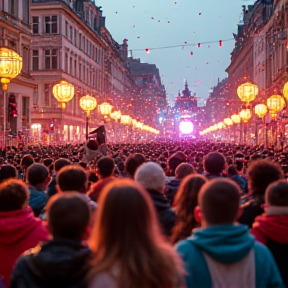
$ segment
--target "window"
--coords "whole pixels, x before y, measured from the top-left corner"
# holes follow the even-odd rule
[[[77,69],[77,61],[75,58],[74,63],[74,76],[77,77],[76,71]]]
[[[71,25],[70,27],[70,37],[71,43],[73,40],[73,29]]]
[[[69,71],[70,69],[69,74],[72,75],[73,75],[73,65],[72,62],[73,64],[72,60],[73,62],[72,57],[70,57],[69,64]]]
[[[39,17],[37,16],[33,16],[32,19],[32,30],[33,34],[39,34]]]
[[[22,0],[22,19],[25,23],[29,23],[29,2],[31,1],[27,0]]]
[[[69,22],[65,21],[65,36],[68,37],[68,23]]]
[[[55,16],[45,16],[45,33],[51,34],[55,34],[58,33],[58,19],[57,15],[53,15]]]
[[[22,65],[22,71],[28,73],[29,71],[29,49],[26,47],[24,47],[23,50]]]
[[[45,50],[45,69],[56,69],[58,68],[58,64],[57,49],[48,49],[50,50]]]
[[[9,7],[8,5],[8,13],[12,14],[13,15],[17,16],[18,12],[17,14],[18,10],[17,12],[18,3],[17,2],[19,1],[15,0],[9,0],[8,3]]]
[[[77,31],[75,27],[74,30],[74,44],[77,45]]]
[[[79,63],[79,79],[82,80],[82,65],[83,64]]]
[[[69,54],[65,53],[65,57],[64,70],[67,74],[68,72],[68,55]]]
[[[39,70],[39,51],[37,50],[33,50],[32,53],[32,68],[34,71]]]
[[[47,84],[44,84],[44,106],[50,106],[50,95],[49,91],[50,93],[49,89],[50,91],[49,86],[51,85]]]

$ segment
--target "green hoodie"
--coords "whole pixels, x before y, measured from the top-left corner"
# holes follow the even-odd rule
[[[224,225],[220,226],[213,226],[206,229],[198,229],[194,232],[193,236],[181,242],[176,246],[179,253],[186,265],[186,270],[188,274],[186,278],[187,288],[208,288],[213,287],[208,267],[202,252],[204,252],[213,259],[223,264],[230,264],[238,262],[248,255],[248,254],[253,248],[255,257],[255,272],[256,288],[264,288],[268,287],[283,288],[284,286],[279,272],[272,255],[268,249],[263,245],[255,241],[254,237],[250,235],[247,227],[243,225]]]

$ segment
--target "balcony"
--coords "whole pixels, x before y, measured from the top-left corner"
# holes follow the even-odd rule
[[[46,107],[37,107],[32,109],[32,119],[48,119],[53,118],[58,119],[62,119],[62,112],[63,114],[62,108]]]

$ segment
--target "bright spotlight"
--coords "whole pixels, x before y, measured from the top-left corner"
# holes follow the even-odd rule
[[[194,126],[192,122],[190,121],[181,121],[179,125],[179,129],[182,134],[189,134],[193,132],[194,128]]]

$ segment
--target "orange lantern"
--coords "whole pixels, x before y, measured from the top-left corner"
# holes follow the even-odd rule
[[[107,118],[111,113],[113,106],[110,104],[106,102],[102,103],[100,106],[99,104],[100,112],[104,117],[105,118]]]
[[[267,105],[270,111],[272,111],[274,113],[278,113],[283,110],[285,106],[285,102],[284,98],[280,95],[273,95],[267,99]]]
[[[258,117],[262,118],[265,117],[266,113],[267,115],[268,110],[266,105],[264,104],[257,104],[254,108],[255,113]]]
[[[90,116],[91,111],[92,111],[96,108],[97,104],[97,100],[93,97],[89,95],[87,95],[80,98],[79,103],[80,107],[87,113],[87,116]]]
[[[121,111],[119,110],[117,111],[115,111],[110,114],[110,117],[116,121],[120,119],[121,117]]]
[[[233,121],[229,118],[225,118],[223,122],[224,122],[225,125],[229,126],[233,125]]]
[[[62,108],[64,108],[66,107],[66,103],[70,101],[74,96],[75,89],[73,85],[63,80],[64,81],[60,81],[60,83],[54,85],[52,90],[53,94],[57,101],[61,103]]]
[[[241,121],[241,117],[239,115],[235,114],[231,116],[231,120],[236,124],[239,124]]]
[[[253,101],[258,94],[259,91],[258,86],[250,82],[247,82],[241,85],[237,88],[237,94],[241,101],[249,103],[249,102]]]
[[[122,115],[120,119],[121,119],[121,124],[128,125],[130,125],[132,120],[131,116],[127,115]]]
[[[239,115],[243,120],[244,123],[247,123],[250,119],[251,117],[251,113],[250,109],[243,109],[239,114]]]
[[[286,82],[283,88],[283,95],[286,102],[287,104],[288,100],[288,82]]]

